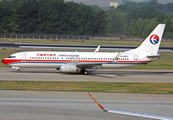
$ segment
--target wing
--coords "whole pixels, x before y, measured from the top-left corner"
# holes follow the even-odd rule
[[[87,63],[78,63],[77,61],[76,66],[80,68],[93,69],[100,67],[102,67],[103,62],[102,64],[102,62],[92,63],[91,62]],[[122,53],[121,51],[120,53],[118,53],[116,57],[112,60],[113,63],[117,62]],[[99,49],[99,46],[98,47]],[[94,50],[94,52],[95,52],[95,51]]]
[[[92,69],[100,67],[102,67],[102,64],[104,63],[76,63],[76,66],[80,68]]]
[[[127,115],[140,117],[149,118],[161,120],[173,120],[173,116],[169,116],[156,114],[152,114],[139,112],[129,111],[124,110],[114,109],[105,108],[99,103],[98,102],[90,93],[88,93],[91,97],[99,106],[104,112],[116,113],[117,114]]]

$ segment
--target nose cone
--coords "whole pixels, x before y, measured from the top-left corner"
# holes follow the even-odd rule
[[[2,63],[5,63],[3,61],[5,60],[2,60]]]

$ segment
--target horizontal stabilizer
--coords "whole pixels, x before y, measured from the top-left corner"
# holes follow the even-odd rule
[[[160,57],[160,54],[155,54],[157,55],[148,55],[147,58],[156,58]]]

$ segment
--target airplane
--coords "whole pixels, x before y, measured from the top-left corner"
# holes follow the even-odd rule
[[[66,52],[44,51],[31,51],[14,53],[7,58],[5,58],[1,61],[5,64],[12,66],[13,69],[17,69],[17,72],[21,72],[21,68],[55,68],[60,71],[64,73],[75,73],[79,71],[83,74],[87,75],[89,74],[88,70],[91,69],[115,69],[134,66],[144,64],[146,64],[159,59],[160,58],[160,54],[158,52],[159,47],[162,39],[163,31],[164,33],[165,24],[159,24],[150,34],[139,47],[136,48],[128,51],[122,52],[91,52]]]
[[[90,96],[98,105],[104,112],[112,113],[124,115],[135,116],[137,117],[148,118],[162,120],[173,120],[173,116],[162,115],[158,114],[154,114],[139,112],[131,111],[116,109],[105,108],[91,95],[88,91],[88,93]]]

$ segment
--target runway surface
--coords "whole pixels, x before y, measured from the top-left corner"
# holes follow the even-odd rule
[[[107,113],[103,112],[97,105],[89,96],[87,93],[63,92],[52,92],[30,91],[0,91],[0,119],[3,120],[152,120],[150,119],[142,118],[115,114]],[[134,111],[151,113],[169,115],[173,115],[173,97],[170,95],[163,95],[131,94],[127,94],[105,93],[91,93],[104,107],[118,109],[129,110]]]
[[[86,49],[94,50],[99,46],[95,45],[78,45],[62,44],[36,44],[22,43],[24,44],[20,43],[0,43],[0,47],[3,48],[7,47],[8,48],[32,48],[36,49],[34,48],[54,49],[71,49],[76,50],[80,49],[85,50],[83,49],[87,50]],[[101,45],[100,50],[107,50],[111,51],[109,50],[116,51],[122,51],[127,50],[134,49],[138,46],[117,46],[105,45]],[[159,51],[169,52],[172,52],[173,51],[173,47],[161,47],[160,46]]]
[[[0,80],[17,80],[31,81],[88,81],[107,82],[145,82],[164,83],[173,83],[173,70],[143,70],[135,69],[137,70],[129,69],[117,69],[119,70],[114,69],[110,69],[100,70],[92,72],[89,73],[89,75],[85,75],[78,73],[80,72],[71,74],[69,73],[61,73],[58,71],[54,69],[46,68],[39,69],[33,68],[21,69],[22,71],[21,73],[17,73],[16,70],[9,67],[3,68],[1,66],[0,71]]]

